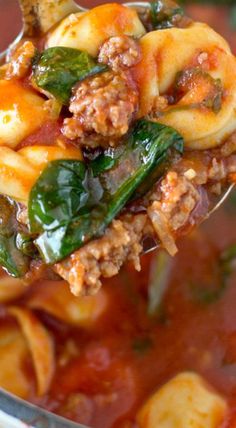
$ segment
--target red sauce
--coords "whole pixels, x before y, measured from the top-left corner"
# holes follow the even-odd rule
[[[66,140],[63,136],[61,132],[61,124],[58,122],[53,121],[49,121],[45,123],[44,123],[42,127],[39,128],[36,132],[32,134],[28,137],[23,140],[17,148],[18,149],[20,149],[27,146],[38,145],[55,145],[58,138],[62,141]]]
[[[79,350],[64,366],[58,365],[54,379],[48,395],[40,399],[33,394],[30,398],[31,401],[54,412],[96,428],[118,428],[135,427],[135,416],[142,403],[161,385],[178,373],[188,370],[192,370],[200,374],[221,394],[225,397],[230,405],[229,422],[225,423],[224,428],[233,428],[236,418],[236,315],[235,309],[236,295],[236,269],[227,277],[225,289],[218,294],[222,279],[219,267],[219,257],[223,250],[236,243],[235,215],[236,208],[231,201],[230,209],[221,210],[197,232],[179,242],[179,254],[172,260],[170,279],[159,311],[153,316],[148,315],[148,285],[150,273],[150,267],[154,265],[157,253],[144,257],[142,261],[143,267],[142,272],[138,273],[128,266],[114,279],[104,282],[103,288],[109,299],[109,304],[104,314],[88,331],[80,328],[72,328],[48,315],[40,313],[40,318],[53,335],[56,345],[56,355],[60,356],[69,338],[73,340]],[[82,394],[83,399],[76,402],[76,394]],[[36,283],[33,290],[38,288]],[[70,404],[74,400],[76,405]]]

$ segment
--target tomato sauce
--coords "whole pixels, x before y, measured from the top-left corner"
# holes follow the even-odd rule
[[[236,314],[235,310],[236,294],[236,267],[233,263],[226,276],[222,275],[221,258],[222,253],[236,243],[236,234],[235,223],[236,207],[234,198],[195,233],[179,242],[179,254],[173,259],[168,259],[169,277],[159,306],[150,316],[148,290],[151,273],[158,261],[159,252],[143,257],[141,274],[134,271],[131,266],[126,266],[118,276],[111,280],[104,281],[103,290],[107,297],[108,303],[105,311],[99,319],[87,329],[72,327],[41,311],[37,315],[53,336],[56,345],[57,365],[56,372],[48,395],[40,399],[33,392],[29,399],[42,407],[71,419],[95,428],[135,428],[135,417],[138,410],[148,397],[162,385],[178,373],[190,370],[202,375],[230,404],[230,414],[223,428],[232,428],[236,422]],[[37,287],[42,295],[47,288],[46,282],[41,289],[37,282],[24,300],[20,300],[20,305],[27,304],[31,293],[37,293]],[[62,358],[69,343],[73,351],[64,362]]]
[[[56,373],[49,392],[46,396],[38,398],[35,392],[31,392],[29,400],[51,411],[94,428],[135,428],[135,417],[139,408],[152,393],[176,374],[190,369],[200,374],[220,393],[226,398],[230,405],[230,412],[223,428],[233,428],[236,424],[236,270],[233,265],[230,271],[225,275],[220,264],[223,251],[236,243],[235,217],[236,213],[236,198],[234,197],[196,232],[178,243],[179,252],[175,258],[168,261],[169,275],[161,301],[157,309],[150,315],[148,309],[150,305],[148,291],[151,275],[158,261],[158,253],[142,257],[142,273],[138,273],[130,266],[126,266],[117,277],[104,282],[103,288],[109,303],[101,317],[88,329],[73,327],[41,311],[35,312],[54,338],[57,361]],[[219,11],[213,8],[195,6],[190,9],[193,18],[208,22],[231,41],[233,49],[236,53],[235,33],[230,33],[227,25],[228,11],[225,7]],[[29,141],[25,141],[23,145],[33,144],[58,137],[58,130],[49,123]],[[6,19],[14,2],[7,3],[0,0],[1,19]],[[2,306],[1,317],[1,326],[9,321]],[[62,358],[68,345],[70,357]],[[36,283],[32,293],[40,287],[40,283]],[[32,375],[32,366],[24,368]],[[18,302],[23,305],[28,301],[23,299]]]

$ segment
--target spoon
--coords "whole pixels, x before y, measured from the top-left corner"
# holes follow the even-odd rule
[[[37,37],[37,35],[46,33],[51,28],[71,13],[86,12],[88,9],[79,5],[73,0],[18,0],[22,13],[23,25],[23,29],[6,51],[0,54],[0,60],[6,56],[9,51],[11,52],[20,41],[21,39]],[[207,219],[223,204],[230,194],[234,187],[234,183],[229,185],[218,201],[211,207],[205,219]],[[138,1],[136,2],[124,2],[123,4],[128,7],[137,9],[141,14],[151,7],[148,2]],[[152,238],[148,239],[143,252],[145,254],[158,248],[159,244]]]
[[[18,0],[22,12],[23,28],[16,38],[4,52],[0,53],[0,60],[4,59],[9,52],[13,51],[19,42],[23,39],[37,37],[37,35],[46,33],[48,30],[67,16],[72,13],[86,12],[86,11],[90,10],[79,5],[73,0]],[[148,2],[144,2],[123,2],[125,6],[145,11],[150,6]]]
[[[221,194],[220,199],[211,206],[208,212],[204,218],[203,218],[202,222],[206,220],[220,208],[229,196],[234,189],[235,187],[235,183],[231,183],[233,184],[229,184],[225,191]],[[154,237],[148,236],[143,242],[143,250],[142,254],[146,254],[157,249],[158,248],[160,248],[160,243],[157,242]]]

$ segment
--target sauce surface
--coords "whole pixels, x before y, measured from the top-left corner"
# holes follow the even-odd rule
[[[35,312],[54,339],[56,354],[56,371],[48,394],[40,398],[36,394],[32,365],[29,361],[25,363],[24,371],[31,380],[32,388],[28,396],[28,400],[58,414],[95,428],[135,428],[135,416],[140,407],[150,395],[175,375],[184,371],[193,371],[201,375],[226,399],[230,406],[230,413],[223,427],[233,428],[236,421],[236,315],[235,311],[236,291],[235,285],[236,279],[235,258],[230,265],[222,265],[222,255],[230,248],[236,248],[236,236],[235,221],[236,207],[235,195],[227,205],[212,216],[211,221],[205,224],[196,232],[179,242],[179,253],[174,259],[167,257],[164,266],[168,272],[163,294],[158,305],[150,310],[150,302],[148,286],[159,287],[158,277],[163,271],[156,271],[160,252],[142,258],[142,273],[138,273],[128,266],[115,278],[104,283],[101,293],[105,296],[105,308],[96,321],[86,326],[74,327],[48,314],[47,305],[61,291],[59,283],[40,281],[34,284],[25,296],[13,304],[22,307],[37,307],[36,301],[41,301],[41,308]],[[1,318],[1,329],[14,323],[13,319],[7,317],[3,304],[0,308]]]

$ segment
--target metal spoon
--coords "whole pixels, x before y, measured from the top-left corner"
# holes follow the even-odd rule
[[[235,184],[233,183],[227,187],[225,191],[221,194],[220,199],[211,206],[207,214],[203,219],[202,222],[206,220],[220,208],[235,188]],[[160,248],[160,243],[155,240],[156,239],[150,236],[148,236],[143,242],[143,253],[141,254],[146,254],[157,249],[158,248]]]
[[[73,0],[18,0],[21,8],[23,21],[23,29],[6,51],[0,54],[0,58],[6,56],[8,50],[12,51],[22,38],[28,38],[37,37],[37,35],[46,33],[51,28],[71,13],[85,12],[89,10],[79,5]],[[221,196],[219,200],[212,207],[207,214],[206,219],[211,215],[222,205],[229,195],[234,187],[232,183]],[[150,3],[136,1],[138,2],[127,2],[123,3],[125,6],[136,9],[141,13],[150,8]],[[158,248],[159,244],[150,238],[144,248],[144,253],[147,253]]]
[[[23,22],[23,29],[9,47],[4,52],[0,53],[0,60],[6,57],[7,53],[13,50],[20,41],[25,38],[30,38],[37,37],[37,35],[45,33],[56,24],[71,13],[86,12],[88,9],[79,5],[73,0],[18,0],[21,9]],[[144,11],[151,7],[149,3],[140,1],[142,2],[128,2],[122,3],[126,6]]]

